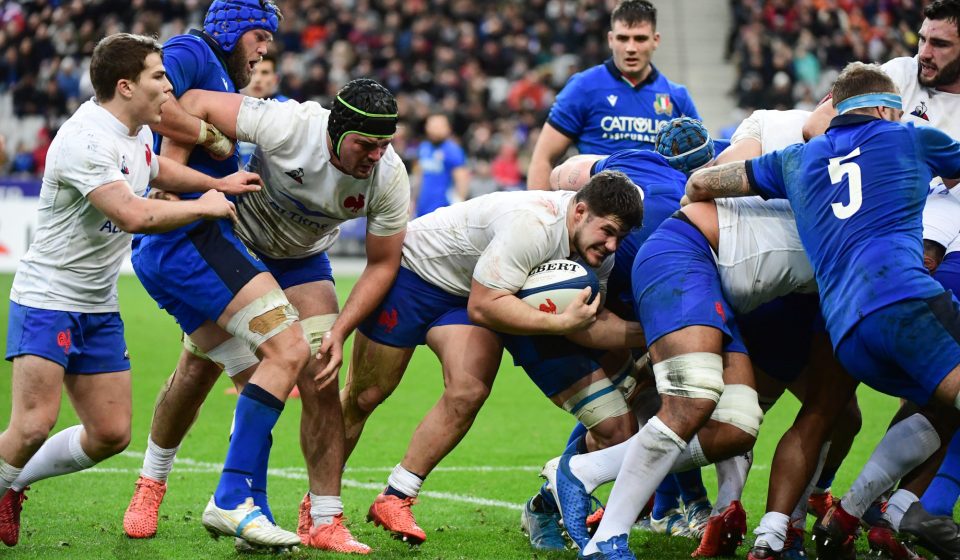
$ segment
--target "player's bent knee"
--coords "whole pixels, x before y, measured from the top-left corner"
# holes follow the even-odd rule
[[[285,330],[298,320],[299,316],[295,307],[289,303],[282,289],[276,288],[255,299],[239,310],[227,321],[226,329],[229,333],[245,342],[252,352],[256,352],[264,343]],[[309,350],[304,339],[303,343],[304,349],[303,354],[309,358]]]
[[[686,398],[705,399],[718,403],[724,390],[722,356],[708,352],[697,352],[679,355],[662,361],[653,366],[657,389],[660,394]]]
[[[300,320],[300,324],[307,342],[310,348],[310,355],[315,356],[319,350],[322,344],[324,335],[330,331],[339,315],[336,313],[332,313],[304,318]]]
[[[209,351],[206,355],[209,360],[215,363],[231,378],[251,367],[259,363],[259,359],[253,354],[248,346],[241,340],[235,337],[232,337]],[[185,335],[185,343],[188,338]]]
[[[622,392],[607,378],[603,377],[574,394],[561,404],[562,408],[574,416],[589,430],[594,428],[606,420],[628,414],[630,409],[625,400]]]
[[[597,449],[601,449],[613,446],[626,441],[636,433],[637,429],[635,418],[630,414],[626,414],[620,416],[609,418],[589,430],[591,437],[596,445]]]
[[[452,409],[461,416],[475,416],[480,410],[490,394],[490,387],[478,382],[467,385],[469,386],[460,385],[448,387],[444,392],[442,397],[448,407]]]
[[[739,384],[729,384],[724,387],[723,391],[711,416],[713,420],[732,425],[750,435],[754,440],[757,436],[764,415],[758,401],[758,394],[751,386]]]
[[[387,391],[375,386],[367,388],[356,394],[353,403],[360,413],[365,416],[370,414],[383,402],[388,398],[392,391]],[[350,400],[346,401],[349,405]]]

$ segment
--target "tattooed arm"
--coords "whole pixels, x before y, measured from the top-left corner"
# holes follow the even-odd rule
[[[756,194],[750,187],[746,173],[745,162],[741,161],[700,170],[694,173],[688,180],[686,187],[686,196],[690,202],[694,202],[727,197],[746,196]]]

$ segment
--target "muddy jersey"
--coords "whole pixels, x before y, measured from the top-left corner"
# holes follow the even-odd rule
[[[248,246],[271,258],[301,258],[319,253],[329,248],[338,237],[340,224],[353,218],[366,217],[368,234],[388,236],[401,232],[406,226],[409,215],[410,185],[404,165],[392,147],[388,147],[369,178],[357,179],[340,171],[331,164],[327,130],[330,111],[313,102],[299,103],[295,101],[277,102],[246,97],[242,103],[237,120],[237,139],[257,144],[257,148],[247,169],[260,174],[266,187],[260,191],[243,195],[237,205],[239,220],[236,230],[239,236]]]
[[[944,132],[956,140],[960,140],[960,94],[949,93],[922,86],[918,80],[918,62],[916,57],[897,57],[882,65],[882,69],[887,73],[898,87],[902,100],[903,117],[901,122],[910,122],[918,126],[932,126]]]
[[[794,110],[783,111],[771,110],[756,110],[739,125],[731,138],[731,145],[743,139],[753,139],[760,143],[762,148],[762,153],[767,153],[774,150],[783,148],[791,144],[803,142],[802,129],[804,123],[810,115],[810,111]]]
[[[568,206],[577,193],[569,191],[519,191],[492,193],[439,209],[410,222],[403,245],[402,265],[430,283],[454,295],[468,298],[473,278],[486,287],[516,293],[523,286],[531,269],[551,259],[577,259],[570,245],[566,219]],[[611,254],[596,271],[603,287],[614,262]]]

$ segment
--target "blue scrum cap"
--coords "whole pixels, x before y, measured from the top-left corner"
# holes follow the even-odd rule
[[[659,130],[656,137],[656,151],[662,155],[672,167],[686,174],[690,174],[696,169],[708,163],[714,156],[714,143],[700,121],[687,117],[681,117],[670,121]]]
[[[263,29],[274,33],[278,30],[279,12],[272,0],[214,0],[207,12],[203,27],[205,33],[215,40],[224,52],[229,53],[233,51],[243,34],[254,29]]]

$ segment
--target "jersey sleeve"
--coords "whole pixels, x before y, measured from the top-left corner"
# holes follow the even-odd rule
[[[464,150],[458,145],[452,142],[448,144],[447,160],[448,166],[451,171],[464,166],[466,162],[466,158]]]
[[[583,104],[585,97],[581,89],[584,74],[580,73],[573,76],[557,96],[547,118],[547,123],[569,138],[576,140],[580,135],[583,129],[586,115]]]
[[[77,189],[84,197],[97,188],[109,183],[126,180],[120,169],[118,151],[112,143],[102,141],[94,134],[88,131],[77,135],[71,135],[64,138],[56,163],[59,182]]]
[[[678,100],[677,104],[682,116],[689,117],[698,120],[702,120],[686,87],[678,85],[677,88],[678,95],[677,96]]]
[[[409,219],[410,187],[409,179],[406,170],[401,163],[392,168],[392,175],[383,187],[385,196],[378,196],[375,202],[367,213],[367,232],[373,235],[384,237],[399,233],[406,228]]]
[[[276,154],[300,149],[301,146],[297,139],[301,132],[309,129],[308,121],[314,108],[307,103],[302,104],[295,101],[280,102],[249,97],[244,97],[237,115],[237,139],[258,145],[264,152]]]
[[[762,144],[762,122],[759,110],[754,112],[742,121],[735,131],[730,140],[730,144],[734,144],[745,139],[751,139]]]
[[[960,178],[960,144],[945,133],[932,127],[918,127],[908,124],[914,131],[919,153],[934,174],[946,178]]]
[[[923,239],[935,242],[947,248],[960,232],[960,202],[946,191],[928,195],[923,212]]]
[[[170,42],[164,46],[163,61],[167,78],[172,83],[174,97],[178,98],[188,90],[197,86],[200,81],[200,74],[206,63],[204,49],[191,48],[188,37],[181,40]]]
[[[508,222],[499,229],[479,258],[473,272],[473,279],[487,288],[515,293],[521,289],[527,278],[530,270],[548,260],[553,249],[558,245],[558,241],[552,238],[547,229],[539,220],[518,219],[515,214],[507,218]]]
[[[778,150],[745,162],[747,178],[751,189],[765,199],[778,198],[787,198],[786,188],[782,165],[782,151]]]

